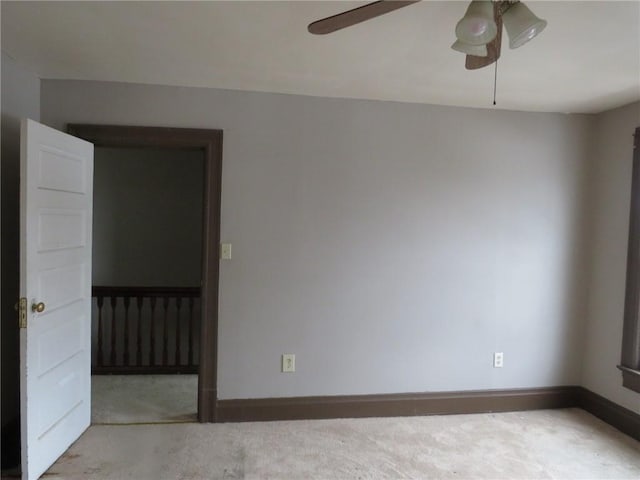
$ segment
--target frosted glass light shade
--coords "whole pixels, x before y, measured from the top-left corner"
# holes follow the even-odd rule
[[[536,36],[546,27],[547,22],[534,15],[528,7],[521,2],[511,6],[503,15],[503,20],[505,28],[509,37],[509,45],[512,50],[523,45]]]
[[[485,45],[493,40],[497,33],[497,27],[494,18],[494,9],[492,1],[478,1],[474,0],[470,4],[463,18],[457,24],[455,30],[457,39],[469,45]]]
[[[486,57],[488,55],[488,51],[486,45],[470,45],[458,40],[450,47],[454,50],[470,55],[482,57]]]

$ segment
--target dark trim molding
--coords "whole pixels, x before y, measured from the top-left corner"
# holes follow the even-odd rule
[[[469,391],[459,392],[393,394],[346,396],[329,396],[223,400],[218,400],[218,422],[228,422],[312,419],[374,417],[413,416],[420,415],[478,413],[575,407],[580,387],[568,386],[543,388],[507,390]]]
[[[619,430],[637,440],[640,441],[640,415],[613,402],[583,387],[579,387],[578,403],[577,406],[583,409]]]
[[[640,393],[640,371],[619,365],[617,368],[621,370],[623,379],[623,387],[627,388]]]
[[[117,366],[92,367],[91,371],[91,375],[147,375],[151,374],[156,375],[193,375],[199,373],[198,365],[186,365],[164,366],[158,366],[150,367],[146,365],[138,366]]]
[[[163,297],[168,296],[191,297],[196,298],[201,296],[201,287],[164,287],[110,286],[92,285],[92,297],[98,296],[113,297],[113,296],[134,298],[139,296],[146,297]]]
[[[640,301],[640,126],[635,131],[632,172],[631,198],[628,244],[625,299],[623,331],[621,354],[621,366],[625,367],[627,371],[623,370],[623,386],[636,392],[640,393],[640,379],[634,377],[634,372],[640,371],[640,317],[639,313]]]
[[[218,254],[220,239],[220,221],[222,158],[223,130],[179,128],[69,124],[66,130],[71,134],[91,142],[96,146],[117,147],[155,147],[199,149],[203,151],[205,170],[204,175],[202,271],[201,290],[202,312],[198,385],[198,421],[203,422],[216,422],[217,379],[218,305],[219,263]]]
[[[635,439],[640,440],[640,415],[580,386],[561,386],[542,388],[428,393],[387,394],[375,395],[298,397],[218,400],[218,422],[234,422],[288,420],[431,415],[481,413],[563,408],[581,408]]]

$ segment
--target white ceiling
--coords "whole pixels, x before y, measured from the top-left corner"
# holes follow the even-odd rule
[[[310,35],[305,28],[309,22],[367,3],[327,1],[127,2],[1,2],[1,50],[42,78],[97,80],[263,91],[333,97],[361,98],[476,107],[492,107],[494,66],[475,71],[464,70],[464,56],[450,49],[456,23],[465,11],[468,2],[427,0],[327,36]],[[640,99],[640,1],[557,1],[527,1],[527,5],[549,25],[541,35],[517,50],[510,50],[505,34],[498,69],[497,108],[528,111],[599,112]]]

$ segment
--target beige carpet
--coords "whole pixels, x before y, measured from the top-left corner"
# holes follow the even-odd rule
[[[92,424],[164,423],[196,421],[197,408],[197,375],[93,375],[92,380]]]
[[[569,409],[493,414],[368,419],[349,419],[231,424],[187,424],[120,426],[92,426],[48,472],[46,479],[133,479],[140,480],[183,479],[433,479],[437,478],[510,479],[530,478],[577,479],[640,479],[640,443],[614,429],[582,410]]]

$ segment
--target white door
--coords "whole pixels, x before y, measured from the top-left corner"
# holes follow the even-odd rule
[[[93,150],[92,144],[29,120],[23,120],[21,128],[20,275],[21,317],[20,343],[21,433],[23,479],[37,479],[90,425],[90,359],[91,257]]]

